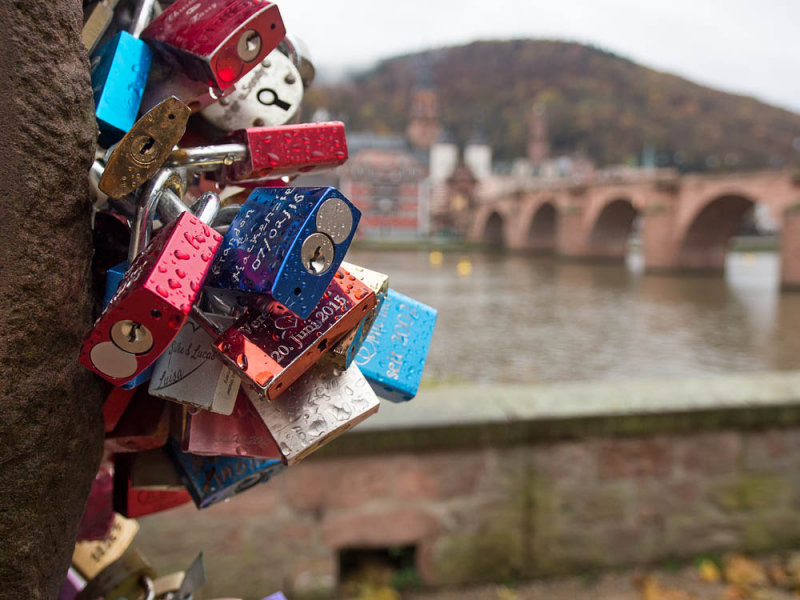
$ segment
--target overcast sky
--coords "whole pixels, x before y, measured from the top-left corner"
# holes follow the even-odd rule
[[[565,0],[542,2],[518,0],[334,0],[277,0],[287,28],[305,40],[319,71],[324,73],[367,66],[379,59],[418,50],[463,43],[480,39],[506,39],[518,37],[550,38],[591,43],[651,67],[680,75],[703,84],[756,97],[764,101],[800,112],[800,0]]]

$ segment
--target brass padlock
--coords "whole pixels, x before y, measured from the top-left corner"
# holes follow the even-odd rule
[[[112,198],[120,198],[129,194],[143,184],[154,175],[167,159],[175,146],[184,134],[190,113],[189,108],[174,96],[165,99],[137,120],[112,151],[108,157],[104,171],[98,182],[99,189]]]
[[[342,267],[352,275],[357,278],[376,293],[376,306],[339,342],[333,346],[325,358],[341,369],[346,369],[352,364],[358,350],[369,333],[371,327],[389,290],[389,279],[388,275],[368,269],[343,261]]]
[[[131,544],[139,529],[138,522],[116,513],[110,534],[105,540],[95,541],[84,541],[76,543],[71,563],[83,578],[91,580],[100,572],[123,555]]]
[[[94,600],[99,597],[109,600],[139,600],[143,596],[152,600],[154,595],[152,581],[155,576],[155,572],[145,558],[136,549],[130,549],[88,581],[86,587],[78,593],[75,600]]]

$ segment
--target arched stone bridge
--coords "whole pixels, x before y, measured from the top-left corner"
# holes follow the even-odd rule
[[[641,238],[646,270],[717,271],[724,269],[729,240],[736,231],[744,214],[757,203],[764,204],[781,232],[781,273],[783,286],[800,288],[800,178],[794,173],[783,171],[760,172],[722,175],[673,175],[609,183],[573,184],[518,191],[484,199],[476,208],[469,236],[472,240],[519,250],[550,251],[565,257],[592,259],[624,259],[630,234],[637,216],[642,218]]]

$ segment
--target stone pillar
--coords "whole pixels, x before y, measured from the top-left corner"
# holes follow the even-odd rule
[[[563,203],[559,204],[559,217],[557,223],[557,230],[556,251],[559,256],[565,258],[584,258],[587,252],[586,243],[586,234],[583,226],[585,206],[586,188],[582,186],[571,190]]]
[[[783,220],[780,245],[781,257],[781,289],[788,291],[800,291],[800,204],[794,204],[786,209],[783,215]]]
[[[69,567],[78,525],[102,452],[103,433],[100,386],[93,375],[77,363],[82,336],[91,323],[90,264],[92,253],[89,192],[87,174],[94,152],[95,123],[87,52],[81,41],[82,12],[79,0],[5,0],[0,3],[0,21],[7,25],[0,39],[0,76],[3,82],[3,109],[0,113],[0,139],[4,150],[0,166],[0,319],[3,342],[0,346],[0,441],[0,598],[55,599]]]
[[[675,223],[676,217],[674,208],[671,203],[658,202],[646,206],[643,214],[642,239],[642,248],[646,271],[668,271],[675,270],[679,267],[677,242],[674,238],[675,234]]]

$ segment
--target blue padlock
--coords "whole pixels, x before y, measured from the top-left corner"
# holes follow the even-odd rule
[[[128,262],[124,261],[112,267],[107,271],[103,308],[107,305],[117,290],[127,270]],[[137,387],[147,382],[151,379],[155,364],[153,364],[131,380],[119,387],[128,390]]]
[[[106,148],[117,142],[132,126],[136,120],[150,68],[153,52],[147,44],[125,31],[121,31],[102,46],[92,60],[91,76],[97,122],[100,133],[99,143]]]
[[[258,188],[253,191],[230,225],[205,285],[219,288],[236,289],[270,295],[301,319],[307,319],[318,304],[342,261],[351,242],[361,215],[360,211],[334,187],[287,188]]]
[[[106,281],[104,295],[103,308],[105,308],[117,290],[122,280],[127,269],[128,264],[126,260],[108,269],[106,276]]]
[[[265,459],[230,457],[200,456],[181,451],[178,443],[171,438],[166,447],[181,473],[185,485],[198,508],[204,508],[227,499],[260,483],[264,483],[285,467],[279,459]]]
[[[438,311],[433,308],[395,291],[390,288],[369,333],[356,354],[355,362],[374,389],[377,395],[394,402],[409,401],[416,395],[430,344]]]

